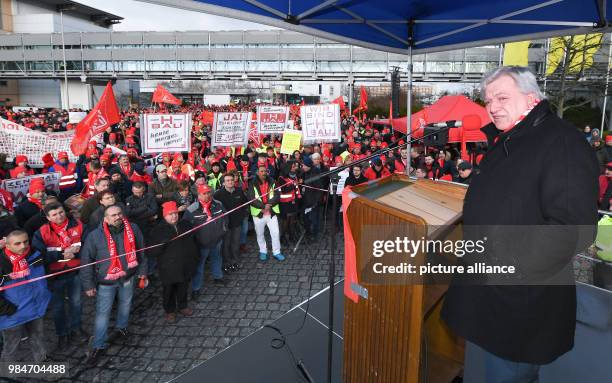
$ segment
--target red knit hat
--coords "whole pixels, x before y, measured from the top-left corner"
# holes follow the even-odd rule
[[[29,194],[31,195],[37,192],[46,190],[45,189],[44,180],[43,178],[35,178],[30,181],[29,188]]]
[[[212,190],[207,184],[198,184],[197,186],[197,190],[198,194],[205,194],[213,191]]]
[[[178,213],[178,209],[177,205],[175,201],[169,201],[162,204],[162,213],[163,217],[164,217],[172,213]]]
[[[63,159],[67,159],[69,158],[67,153],[66,151],[62,151],[58,153],[58,158],[59,160]]]
[[[45,166],[52,166],[54,162],[54,159],[52,154],[50,153],[46,153],[41,158]]]
[[[27,156],[23,155],[17,155],[15,158],[15,164],[18,164],[22,162],[28,162],[28,160]]]
[[[100,157],[101,162],[103,160],[107,162],[110,162],[110,156],[106,153],[101,156]]]

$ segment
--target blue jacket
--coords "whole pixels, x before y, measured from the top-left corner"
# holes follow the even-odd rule
[[[17,310],[13,315],[0,315],[0,330],[3,330],[21,325],[44,316],[51,298],[51,295],[47,287],[46,279],[42,279],[37,281],[11,288],[0,292],[0,299],[5,306],[7,301],[18,307]],[[1,250],[0,255],[0,272],[3,278],[0,286],[9,286],[18,282],[33,279],[45,275],[44,263],[40,252],[36,251],[32,252],[27,258],[31,274],[26,277],[13,280],[8,276],[12,271],[12,265],[5,253]]]

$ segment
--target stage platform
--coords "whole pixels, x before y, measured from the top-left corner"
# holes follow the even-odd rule
[[[278,333],[272,329],[263,327],[196,367],[172,380],[177,383],[198,383],[202,382],[233,383],[304,382],[287,348],[276,349],[272,347],[275,338],[279,338]],[[303,328],[297,334],[286,337],[296,360],[301,360],[315,382],[327,382],[327,363],[329,287],[312,296]],[[332,376],[333,382],[340,382],[342,373],[343,323],[343,280],[335,284],[334,339],[333,349]],[[303,302],[270,324],[280,329],[285,335],[291,333],[300,327],[305,315],[307,302]]]

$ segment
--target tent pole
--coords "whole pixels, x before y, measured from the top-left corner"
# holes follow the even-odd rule
[[[608,66],[606,72],[606,80],[602,110],[602,113],[600,129],[600,134],[602,134],[604,129],[607,103],[609,82],[610,72],[610,68],[612,57],[612,32],[610,35],[609,47]]]
[[[406,121],[407,125],[406,130],[406,136],[408,161],[408,165],[405,169],[405,174],[410,175],[411,151],[412,127],[411,120],[411,111],[412,105],[411,96],[413,85],[413,61],[412,44],[410,44],[408,48],[409,55],[408,59],[407,76],[408,74],[407,95],[407,114]],[[423,71],[426,71],[425,67]]]

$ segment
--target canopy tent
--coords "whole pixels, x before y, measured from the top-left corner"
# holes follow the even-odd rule
[[[404,0],[233,0],[139,0],[146,2],[197,11],[269,25],[359,46],[395,53],[414,54],[538,38],[603,31],[607,29],[612,10],[607,9],[607,0],[461,0]]]
[[[414,138],[419,138],[423,136],[424,128],[426,124],[456,120],[464,121],[467,116],[478,116],[478,123],[473,126],[464,123],[462,127],[449,130],[449,142],[454,143],[465,141],[466,142],[486,142],[486,136],[479,129],[491,122],[485,108],[470,100],[464,96],[456,95],[454,96],[445,96],[441,98],[433,104],[411,115],[411,122],[412,134]],[[394,130],[407,134],[406,124],[407,117],[391,119],[391,124]]]

